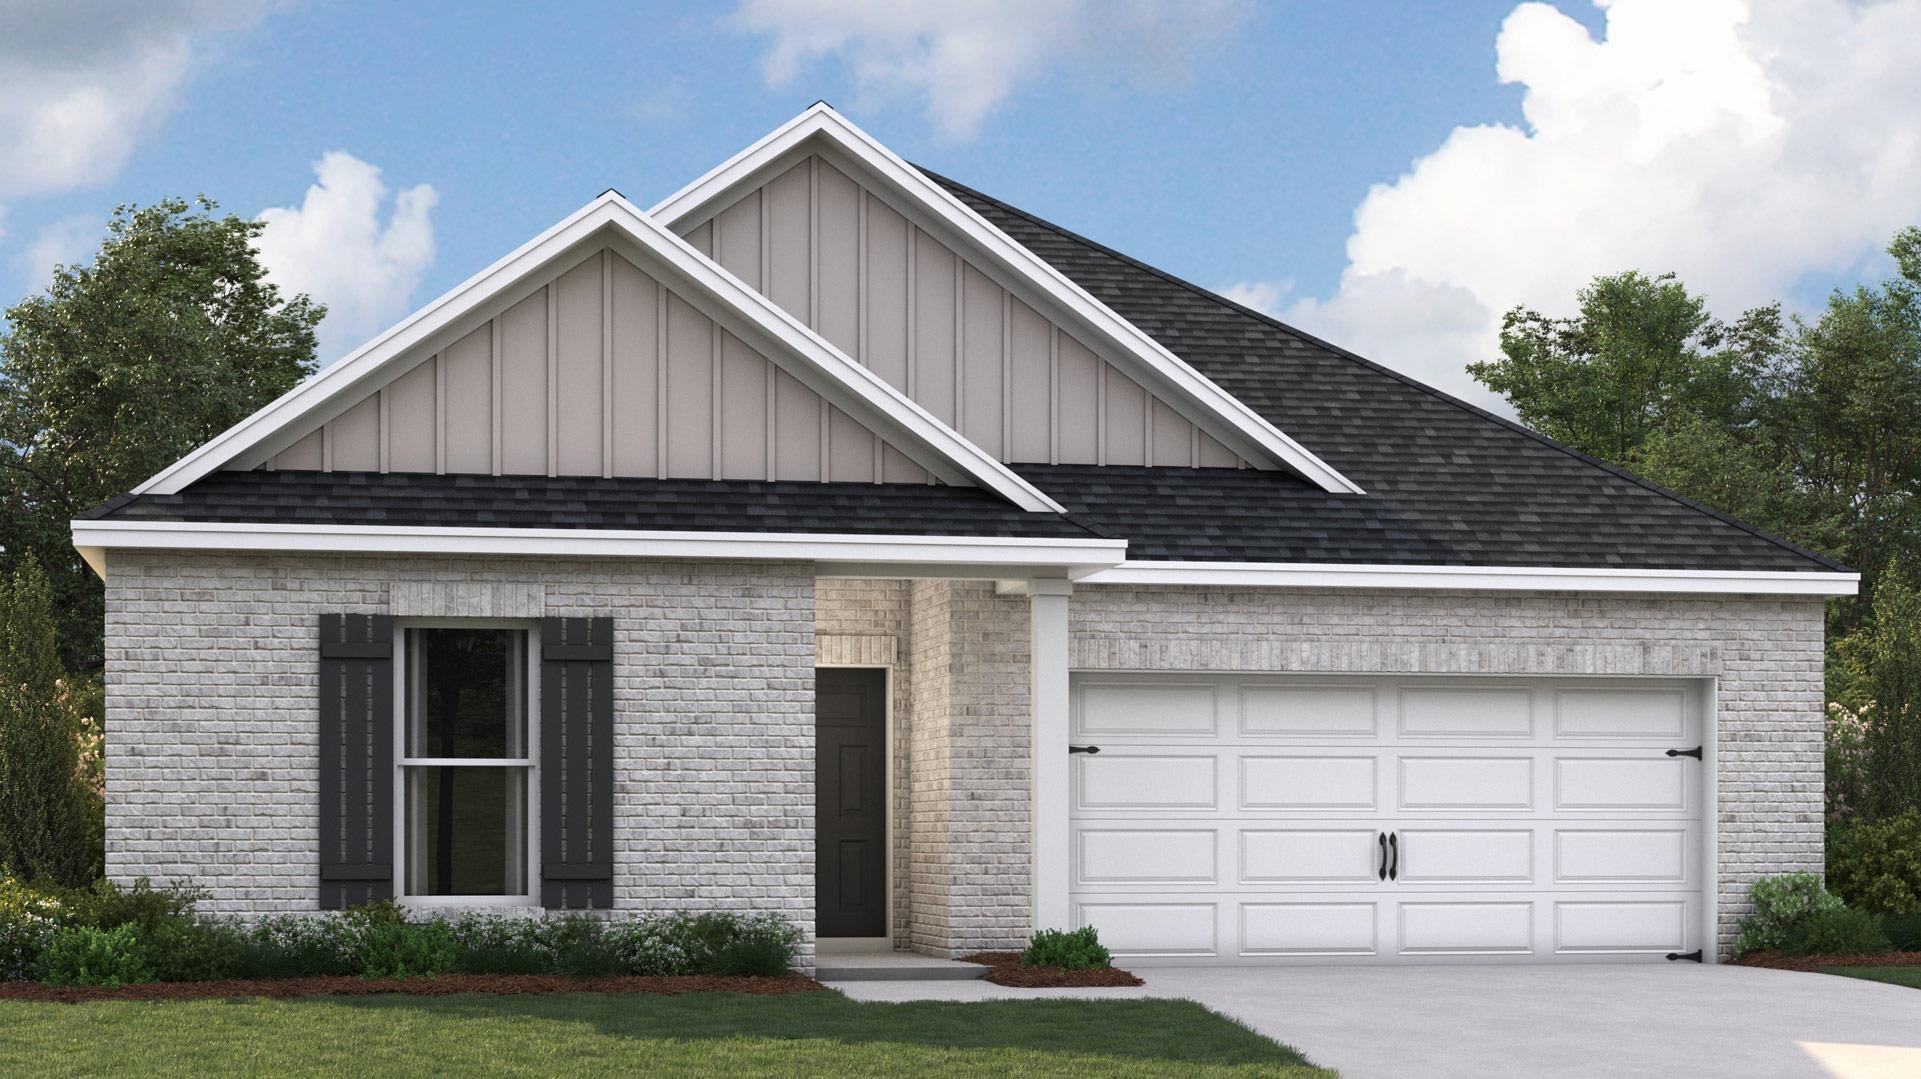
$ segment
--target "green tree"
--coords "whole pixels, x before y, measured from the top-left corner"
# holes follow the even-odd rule
[[[99,664],[103,603],[98,583],[71,550],[66,521],[108,498],[122,493],[295,385],[314,369],[315,328],[325,311],[303,294],[287,299],[266,278],[253,244],[263,225],[233,216],[214,217],[215,204],[205,199],[119,207],[99,250],[89,265],[58,267],[48,289],[6,310],[9,332],[0,339],[0,521],[4,566],[32,558],[48,569],[61,616],[61,651],[70,670]]]
[[[1780,348],[1783,327],[1777,307],[1752,310],[1731,326],[1712,318],[1705,304],[1671,274],[1651,277],[1633,271],[1596,279],[1578,294],[1578,314],[1559,320],[1520,306],[1506,314],[1501,337],[1502,359],[1468,365],[1471,375],[1508,399],[1523,422],[1567,445],[1611,462],[1628,466],[1647,439],[1700,419],[1727,430],[1752,425],[1765,372]]]
[[[78,733],[71,711],[65,706],[66,690],[57,648],[53,602],[46,577],[33,561],[22,561],[9,581],[0,581],[0,868],[26,879],[48,878],[74,887],[88,882],[96,873],[95,831],[90,822],[91,802],[80,775]]]
[[[1866,705],[1860,816],[1869,819],[1887,818],[1921,807],[1921,589],[1904,568],[1894,567],[1883,577],[1876,595],[1873,617],[1855,654],[1863,670],[1861,684],[1872,702]]]
[[[1793,537],[1830,552],[1864,572],[1864,595],[1872,599],[1885,568],[1921,555],[1921,229],[1908,228],[1889,245],[1900,274],[1879,286],[1834,293],[1818,318],[1795,334],[1789,365],[1767,421],[1772,453],[1789,469],[1806,505]],[[1868,616],[1864,606],[1853,603],[1842,629],[1850,629]]]

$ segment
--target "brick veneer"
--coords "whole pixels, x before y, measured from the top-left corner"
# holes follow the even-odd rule
[[[617,910],[732,909],[779,911],[806,928],[811,965],[813,912],[813,574],[805,566],[453,559],[168,555],[115,552],[107,587],[107,869],[112,878],[192,882],[211,891],[211,911],[246,915],[315,909],[317,861],[317,614],[330,611],[518,617],[607,614],[615,618]]]

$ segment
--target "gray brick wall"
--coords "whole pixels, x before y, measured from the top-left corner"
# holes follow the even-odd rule
[[[507,616],[615,615],[620,858],[615,897],[621,909],[776,909],[813,928],[812,666],[817,661],[893,669],[896,941],[939,955],[1019,943],[1028,927],[1027,601],[995,595],[989,582],[813,581],[808,566],[115,554],[108,589],[108,831],[110,875],[198,882],[214,891],[213,909],[237,914],[312,909],[315,901],[315,617],[324,610]],[[1724,950],[1756,875],[1822,867],[1822,606],[1818,600],[1081,587],[1070,601],[1075,669],[1712,677],[1717,689],[1721,926]]]
[[[315,909],[317,863],[317,615],[331,611],[510,616],[611,614],[615,620],[617,910],[712,909],[771,910],[794,919],[813,935],[813,576],[809,566],[460,559],[232,556],[114,553],[107,588],[107,835],[109,876],[192,882],[212,892],[211,911],[246,915]]]

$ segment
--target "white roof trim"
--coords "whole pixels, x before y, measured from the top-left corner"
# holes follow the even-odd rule
[[[812,137],[821,136],[900,190],[1029,285],[1054,298],[1112,346],[1130,355],[1273,460],[1329,492],[1361,494],[1364,490],[1072,281],[824,103],[815,105],[650,209],[649,215],[668,227],[705,207]]]
[[[940,566],[1073,571],[1120,564],[1127,544],[1121,540],[733,532],[199,523],[75,520],[71,524],[74,545],[102,577],[106,576],[104,552],[116,549],[314,553],[474,555],[800,561],[866,567]]]
[[[1091,572],[1078,579],[1087,585],[1169,585],[1247,588],[1299,588],[1613,592],[1790,595],[1816,597],[1853,596],[1858,590],[1860,574],[1843,572],[1716,571],[1558,567],[1461,567],[1425,565],[1305,564],[1156,561],[1125,561],[1117,566]]]
[[[380,380],[402,356],[562,254],[607,229],[641,249],[678,276],[669,285],[687,285],[708,298],[731,329],[759,348],[796,354],[822,376],[809,386],[869,425],[939,477],[954,480],[963,477],[1031,512],[1065,512],[1058,503],[761,295],[647,216],[617,193],[610,191],[343,359],[293,389],[135,488],[135,493],[173,494],[255,449],[293,425],[321,411],[324,403]]]

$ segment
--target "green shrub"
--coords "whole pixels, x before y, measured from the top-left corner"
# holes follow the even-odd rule
[[[250,952],[250,934],[246,926],[239,921],[203,917],[162,921],[151,930],[141,931],[131,921],[121,928],[136,928],[156,981],[183,982],[217,980],[241,976]]]
[[[1094,927],[1087,926],[1073,930],[1042,930],[1034,933],[1028,945],[1021,955],[1021,965],[1026,966],[1056,967],[1070,970],[1105,969],[1112,965],[1109,950],[1100,944]]]
[[[249,978],[277,978],[351,975],[357,973],[357,940],[346,918],[332,914],[304,915],[294,914],[261,918],[249,930],[234,964],[234,976]]]
[[[167,923],[179,924],[194,921],[196,904],[207,897],[206,891],[177,884],[157,889],[143,877],[126,888],[104,879],[95,881],[90,888],[71,893],[69,916],[64,920],[68,924],[112,930],[130,923],[149,935]]]
[[[553,956],[554,970],[558,973],[583,976],[604,976],[619,972],[621,965],[614,943],[605,932],[606,924],[602,919],[586,914],[569,914],[548,919],[544,927],[544,937]]]
[[[1784,950],[1792,940],[1795,929],[1803,922],[1823,912],[1844,908],[1843,901],[1826,890],[1819,877],[1805,872],[1764,878],[1754,881],[1749,893],[1754,911],[1739,922],[1740,933],[1732,950],[1737,956],[1757,951]]]
[[[379,903],[349,910],[343,917],[354,937],[354,965],[359,976],[370,978],[429,976],[449,972],[455,963],[454,943],[446,919],[437,916],[425,922],[409,922],[405,911],[390,899]]]
[[[151,981],[154,977],[137,925],[125,924],[111,930],[88,926],[66,926],[56,931],[49,940],[41,961],[41,980],[51,986],[101,986],[114,987]]]
[[[605,931],[622,973],[657,976],[694,975],[771,975],[787,972],[798,957],[802,935],[790,921],[771,913],[747,915],[731,913],[674,913],[648,916],[609,925]]]
[[[1781,950],[1798,955],[1845,955],[1888,951],[1890,946],[1880,918],[1871,912],[1847,907],[1823,909],[1797,922],[1789,932]]]
[[[1827,877],[1829,888],[1851,906],[1879,913],[1905,914],[1921,913],[1921,811],[1911,810],[1899,816],[1876,821],[1865,821],[1830,829],[1827,842]]]
[[[0,981],[30,980],[36,976],[49,939],[59,927],[64,905],[59,898],[0,873]]]
[[[1906,914],[1883,914],[1882,925],[1892,948],[1898,951],[1921,951],[1921,913],[1910,913]]]

